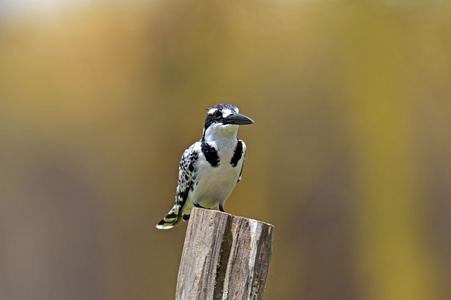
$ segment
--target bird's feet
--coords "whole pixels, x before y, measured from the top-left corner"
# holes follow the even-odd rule
[[[211,208],[208,208],[204,207],[197,203],[193,202],[193,205],[198,208],[209,209]],[[221,212],[225,212],[224,208],[222,204],[219,205],[219,209]]]
[[[203,207],[197,203],[193,202],[193,205],[198,208],[209,209],[211,208],[207,208]]]

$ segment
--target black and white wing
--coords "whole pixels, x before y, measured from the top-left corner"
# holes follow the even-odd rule
[[[186,149],[180,162],[179,171],[179,175],[178,184],[176,192],[176,202],[182,209],[185,204],[188,197],[189,192],[193,190],[197,171],[196,167],[196,163],[199,158],[199,142],[197,142]]]
[[[185,204],[188,197],[189,192],[192,190],[196,174],[196,162],[199,157],[199,145],[196,145],[200,142],[196,142],[183,152],[179,167],[179,174],[178,183],[176,191],[175,204],[164,219],[159,222],[156,226],[159,229],[169,229],[175,226],[182,218],[186,220],[190,216],[182,216],[182,209]]]

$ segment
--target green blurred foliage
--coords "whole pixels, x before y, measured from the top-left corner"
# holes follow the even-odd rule
[[[265,299],[351,299],[418,300],[451,299],[451,184],[451,141],[447,133],[451,128],[451,5],[448,1],[366,0],[327,0],[319,1],[253,1],[217,2],[195,1],[108,3],[84,6],[44,18],[10,19],[0,22],[0,245],[0,299],[173,299],[186,222],[170,231],[157,231],[154,226],[173,205],[179,158],[185,148],[201,137],[205,108],[221,102],[235,103],[256,124],[240,129],[239,136],[247,142],[248,152],[242,180],[226,204],[227,212],[269,222],[277,228]]]

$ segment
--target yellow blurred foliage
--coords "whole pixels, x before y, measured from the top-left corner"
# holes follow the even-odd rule
[[[173,299],[186,223],[163,233],[153,227],[173,204],[179,158],[185,148],[201,137],[205,108],[221,102],[234,103],[256,123],[240,130],[239,135],[249,147],[242,180],[224,207],[231,213],[270,222],[276,226],[275,243],[264,299],[315,299],[422,300],[451,298],[451,184],[451,140],[447,134],[451,127],[451,5],[446,1],[364,0],[229,2],[198,1],[107,3],[86,5],[48,17],[0,19],[0,241],[0,299]],[[7,5],[0,3],[0,8],[7,12]]]

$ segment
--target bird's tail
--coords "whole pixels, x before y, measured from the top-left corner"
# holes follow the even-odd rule
[[[163,218],[156,226],[157,229],[169,229],[173,227],[177,224],[179,223],[182,218],[181,211],[181,205],[176,203],[173,207],[169,212],[166,217]]]

